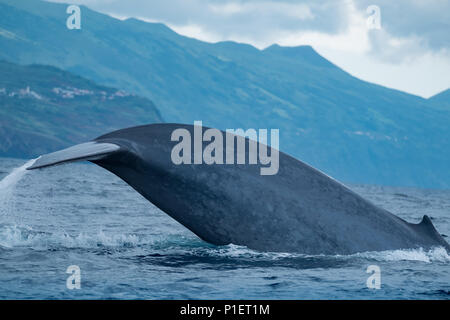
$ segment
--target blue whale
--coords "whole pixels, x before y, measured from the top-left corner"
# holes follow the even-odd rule
[[[114,131],[88,142],[42,156],[28,169],[36,169],[74,161],[90,161],[117,175],[149,201],[204,240],[215,245],[237,244],[259,251],[292,252],[308,254],[351,254],[359,252],[401,249],[443,247],[450,252],[450,246],[436,230],[429,217],[425,216],[419,224],[412,224],[369,202],[342,184],[316,169],[284,153],[279,152],[279,168],[277,174],[261,175],[259,164],[175,164],[170,155],[177,141],[172,141],[171,136],[175,129],[182,128],[194,134],[194,126],[179,124],[153,124]],[[250,156],[250,139],[246,138],[246,156]],[[268,146],[258,143],[258,150]]]

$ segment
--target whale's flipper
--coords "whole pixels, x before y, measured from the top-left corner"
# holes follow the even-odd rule
[[[30,170],[47,167],[59,164],[78,161],[91,160],[98,160],[105,156],[119,151],[121,149],[118,145],[110,143],[104,143],[93,141],[85,143],[79,144],[56,152],[44,155],[37,159],[33,165],[27,168],[27,170]]]

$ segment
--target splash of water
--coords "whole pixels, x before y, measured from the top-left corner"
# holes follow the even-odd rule
[[[28,161],[20,167],[15,168],[5,177],[0,181],[0,214],[4,214],[10,212],[11,205],[14,195],[14,191],[17,184],[23,177],[27,172],[27,168],[33,165],[37,159],[33,159]]]
[[[424,250],[423,248],[413,249],[392,250],[377,252],[373,252],[359,253],[352,256],[373,260],[390,262],[393,261],[418,261],[428,263],[437,262],[441,262],[450,263],[450,256],[447,252],[445,248],[441,247],[435,247],[428,250]]]
[[[90,234],[80,233],[77,235],[70,235],[63,231],[55,233],[37,232],[31,228],[27,227],[13,225],[0,227],[0,247],[8,248],[21,247],[25,246],[37,249],[45,250],[51,247],[64,248],[97,248],[101,247],[116,248],[132,248],[141,245],[148,245],[153,243],[152,239],[145,239],[133,234],[107,234],[100,230],[99,232]]]

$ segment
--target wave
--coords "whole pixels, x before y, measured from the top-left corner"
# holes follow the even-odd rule
[[[290,258],[307,257],[307,255],[294,253],[278,252],[265,252],[253,250],[248,248],[249,247],[238,245],[231,244],[223,246],[215,247],[214,246],[214,250],[213,254],[219,256],[231,258],[260,258],[272,260],[282,259],[286,258]]]
[[[422,248],[414,249],[391,250],[376,252],[366,252],[347,255],[310,255],[297,253],[275,252],[263,252],[250,249],[244,246],[237,245],[213,246],[195,238],[171,235],[165,237],[157,236],[144,237],[134,234],[108,234],[103,231],[99,231],[95,233],[80,233],[76,235],[71,235],[65,232],[52,233],[36,232],[32,228],[6,225],[0,228],[0,247],[9,248],[29,247],[35,249],[62,248],[75,248],[92,249],[105,247],[110,248],[123,248],[146,247],[151,251],[166,251],[179,252],[181,255],[187,253],[236,259],[269,260],[296,259],[324,259],[347,260],[360,259],[383,262],[408,261],[415,261],[427,263],[439,262],[444,263],[450,263],[450,257],[444,247],[436,247],[426,251]]]
[[[142,238],[132,234],[118,234],[112,235],[106,234],[102,231],[92,234],[79,233],[78,235],[74,236],[64,232],[57,233],[35,232],[32,228],[13,226],[5,226],[0,231],[0,246],[5,248],[28,247],[39,249],[43,249],[59,247],[66,248],[87,248],[110,247],[134,247],[147,243]]]
[[[450,263],[450,257],[445,248],[443,247],[435,247],[428,250],[424,250],[423,248],[413,249],[391,250],[387,251],[375,252],[371,252],[359,253],[352,256],[354,256],[372,260],[388,262],[393,261],[418,261],[428,263],[435,262],[439,262]]]
[[[314,255],[297,253],[275,252],[261,252],[247,248],[249,247],[230,244],[225,246],[215,247],[207,252],[211,255],[230,258],[254,259],[259,260],[308,259],[328,260],[333,259],[341,261],[358,260],[362,259],[383,262],[408,261],[415,261],[429,263],[437,262],[446,263],[450,263],[450,256],[444,247],[436,247],[426,250],[422,248],[412,249],[406,249],[366,252],[347,255],[323,255],[325,254]]]

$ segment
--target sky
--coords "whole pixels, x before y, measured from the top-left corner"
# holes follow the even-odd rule
[[[251,44],[258,48],[262,49],[275,43],[286,46],[310,45],[324,57],[358,78],[421,96],[427,98],[450,87],[450,0],[275,0],[126,0],[52,0],[50,1],[85,5],[94,10],[122,19],[131,17],[150,22],[162,22],[180,34],[210,42],[229,40]]]

